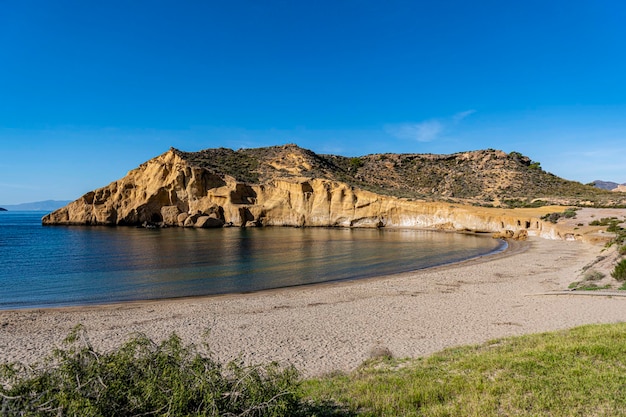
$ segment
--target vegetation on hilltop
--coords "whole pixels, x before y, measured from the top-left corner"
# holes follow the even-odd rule
[[[626,205],[626,196],[621,193],[615,193],[573,181],[565,180],[543,170],[539,164],[518,152],[507,153],[491,149],[445,155],[421,154],[379,154],[356,157],[348,157],[333,155],[319,155],[291,144],[262,148],[234,150],[220,148],[188,153],[178,151],[180,156],[197,166],[209,169],[214,173],[230,175],[240,181],[251,183],[263,183],[278,178],[291,178],[295,177],[320,178],[344,182],[355,187],[386,195],[413,199],[442,200],[482,205],[509,207],[524,207],[551,204],[605,206]]]
[[[208,149],[197,152],[187,152],[177,151],[178,155],[193,165],[206,169],[216,174],[226,174],[231,176],[240,181],[248,183],[255,183],[259,182],[259,176],[257,172],[261,161],[258,158],[249,156],[244,153],[225,148],[218,148],[214,149]]]

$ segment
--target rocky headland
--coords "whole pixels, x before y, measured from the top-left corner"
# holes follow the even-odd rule
[[[200,228],[229,226],[250,227],[257,226],[398,227],[493,233],[506,237],[542,236],[547,238],[592,240],[599,238],[597,228],[563,228],[541,219],[546,214],[565,210],[566,205],[620,204],[626,202],[626,196],[562,179],[541,170],[539,164],[520,154],[489,150],[459,153],[450,155],[383,154],[354,158],[317,154],[294,145],[235,151],[221,148],[191,153],[172,149],[129,172],[124,178],[89,193],[44,217],[43,225],[143,225],[149,227],[193,227]]]

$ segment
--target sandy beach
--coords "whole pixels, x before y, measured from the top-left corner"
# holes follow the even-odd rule
[[[59,346],[72,327],[80,323],[84,325],[94,346],[103,351],[116,348],[134,332],[140,332],[158,341],[175,332],[187,342],[201,343],[207,339],[214,354],[222,361],[240,357],[251,363],[262,363],[274,360],[295,365],[304,375],[320,375],[335,371],[351,371],[367,359],[374,348],[387,348],[397,357],[418,357],[452,346],[478,343],[499,337],[563,329],[589,323],[606,323],[626,321],[626,296],[591,296],[575,293],[560,295],[546,293],[566,289],[586,265],[600,254],[602,246],[583,243],[532,238],[525,242],[512,242],[510,248],[502,253],[443,267],[379,278],[245,294],[100,306],[39,310],[0,311],[0,361],[35,361],[50,353],[54,347]],[[211,337],[203,339],[208,329]]]

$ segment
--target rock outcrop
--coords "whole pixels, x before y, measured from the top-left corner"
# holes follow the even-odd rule
[[[382,227],[415,228],[492,233],[500,233],[502,237],[518,238],[530,235],[559,238],[553,226],[540,220],[541,215],[551,211],[560,211],[563,207],[544,207],[536,209],[507,209],[478,207],[445,202],[427,202],[387,196],[359,189],[342,182],[328,179],[291,176],[283,178],[277,177],[258,184],[244,183],[229,175],[219,174],[213,169],[189,162],[184,153],[172,149],[131,171],[123,178],[104,187],[88,193],[64,207],[44,217],[41,222],[46,225],[141,225],[155,227],[190,227],[203,228],[233,226],[245,227],[258,226],[279,226]]]

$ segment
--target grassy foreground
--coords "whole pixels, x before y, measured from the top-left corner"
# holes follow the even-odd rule
[[[306,396],[312,399],[346,405],[347,415],[372,416],[589,416],[626,416],[626,323],[609,325],[590,325],[564,331],[497,340],[478,346],[449,349],[426,358],[414,360],[392,360],[373,361],[351,374],[305,381],[303,387]]]
[[[174,335],[160,344],[156,344],[142,336],[137,336],[113,352],[99,353],[92,348],[83,329],[78,326],[68,339],[68,349],[56,351],[48,360],[36,367],[20,364],[0,364],[0,416],[316,416],[320,417],[381,416],[626,416],[626,324],[584,326],[566,331],[495,340],[482,345],[449,349],[426,358],[397,360],[389,358],[372,360],[350,374],[303,380],[292,367],[285,368],[274,364],[263,366],[245,366],[237,361],[222,366],[207,352],[185,345]]]

